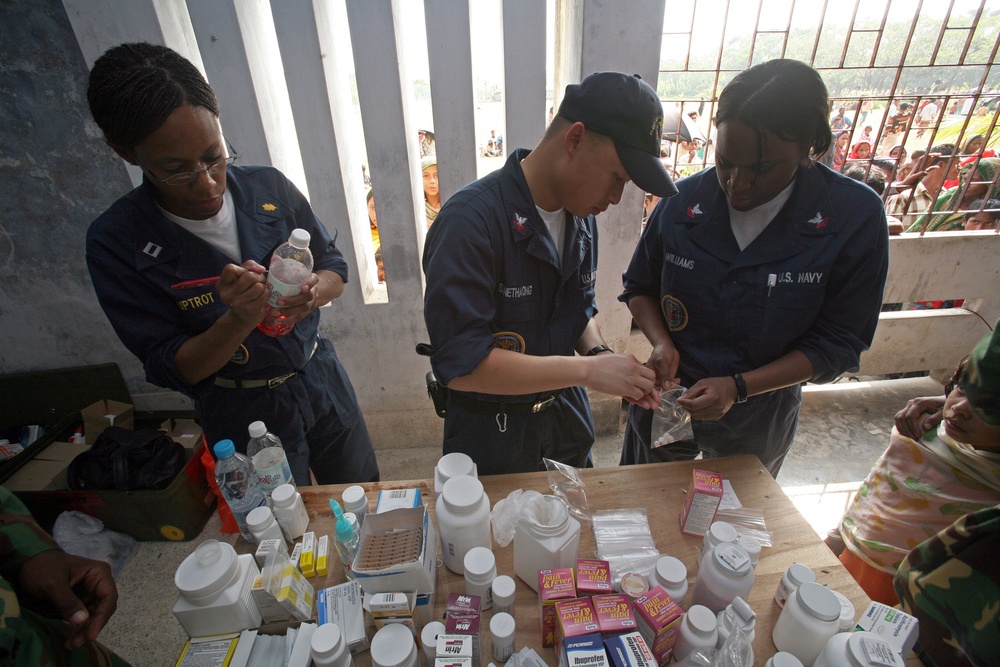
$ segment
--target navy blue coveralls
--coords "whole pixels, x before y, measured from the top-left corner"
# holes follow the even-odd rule
[[[799,169],[792,195],[776,217],[743,252],[732,233],[727,202],[713,167],[676,183],[680,194],[657,204],[623,279],[622,302],[640,294],[656,298],[679,356],[678,376],[685,388],[708,377],[726,377],[761,367],[796,349],[807,355],[814,368],[813,383],[831,382],[842,373],[858,369],[860,354],[870,346],[876,328],[888,266],[888,232],[882,203],[872,190],[821,165]],[[751,397],[746,403],[734,405],[719,421],[694,421],[694,442],[676,443],[649,450],[652,411],[631,407],[621,464],[693,459],[700,451],[707,457],[754,453],[775,476],[794,438],[802,392],[798,385]]]
[[[431,342],[430,358],[433,371],[442,385],[470,373],[496,347],[535,356],[571,355],[591,318],[597,313],[594,293],[597,263],[597,231],[594,217],[580,218],[567,214],[563,262],[561,268],[551,236],[538,214],[519,162],[530,152],[519,148],[509,157],[503,168],[463,188],[447,201],[427,235],[423,260],[427,283],[423,310]],[[449,391],[442,451],[467,453],[477,464],[480,475],[543,470],[543,456],[579,467],[587,466],[594,437],[593,417],[584,387],[572,387],[547,394],[506,396]],[[524,406],[536,404],[545,409],[531,413]]]
[[[87,264],[100,303],[123,344],[142,361],[148,382],[180,392],[192,398],[210,446],[220,439],[232,439],[240,452],[246,452],[249,423],[260,419],[282,440],[297,485],[308,484],[310,466],[320,484],[378,480],[379,473],[368,432],[351,383],[332,345],[318,330],[320,312],[314,311],[283,337],[272,338],[254,329],[224,367],[193,387],[180,376],[173,360],[181,344],[207,329],[228,310],[212,286],[177,290],[169,286],[182,281],[217,275],[233,260],[203,240],[165,218],[154,201],[150,184],[144,183],[121,198],[91,224],[87,236]],[[233,197],[242,261],[253,259],[266,267],[275,248],[287,240],[294,227],[309,231],[315,270],[335,270],[347,283],[348,267],[339,249],[298,189],[273,167],[228,167],[227,188]],[[232,382],[270,380],[272,386],[231,388]]]

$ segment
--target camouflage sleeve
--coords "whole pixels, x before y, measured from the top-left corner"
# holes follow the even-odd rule
[[[0,486],[0,576],[11,582],[16,582],[18,572],[25,561],[43,551],[58,548],[54,540],[37,525],[25,506],[13,493]]]

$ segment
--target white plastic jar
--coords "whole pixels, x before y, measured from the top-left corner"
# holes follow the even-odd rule
[[[500,575],[495,578],[493,582],[492,589],[494,609],[494,613],[502,613],[513,614],[514,605],[516,593],[516,582],[510,577],[506,575]]]
[[[683,617],[681,622],[678,636],[673,653],[674,659],[678,662],[686,661],[692,652],[697,649],[715,648],[718,640],[717,622],[716,615],[709,609],[701,605],[693,604]]]
[[[507,613],[502,612],[493,614],[489,624],[491,640],[491,649],[493,658],[499,664],[505,664],[515,650],[515,642],[516,624],[513,616]]]
[[[688,591],[687,570],[682,561],[672,556],[660,556],[650,574],[649,581],[650,587],[661,586],[680,607],[685,608],[685,599]]]
[[[724,543],[718,545],[702,560],[691,595],[691,605],[699,604],[709,608],[715,613],[724,610],[736,596],[746,599],[754,583],[754,571],[750,564],[750,557],[743,548],[734,543]]]
[[[290,542],[300,537],[304,534],[309,523],[309,517],[302,498],[296,487],[290,484],[286,484],[276,487],[271,496],[274,516],[279,524],[286,539]]]
[[[840,610],[840,604],[835,595],[830,590],[815,582],[805,582],[789,596],[772,631],[772,639],[777,649],[794,654],[804,665],[812,665],[831,637],[838,634]]]
[[[890,644],[873,633],[861,631],[857,632],[842,632],[835,635],[827,642],[814,664],[814,667],[903,667],[904,663]]]
[[[238,555],[230,544],[210,538],[198,545],[194,551],[186,557],[175,572],[174,581],[179,595],[172,612],[190,637],[198,637],[237,632],[258,627],[261,622],[260,613],[249,595],[253,582],[260,573],[251,554]]]
[[[326,623],[316,628],[312,635],[310,642],[310,651],[314,667],[353,667],[353,660],[351,654],[338,625],[334,623]]]
[[[375,633],[370,646],[370,656],[373,667],[418,667],[418,654],[412,631],[405,625],[394,623],[384,626]]]
[[[741,631],[751,644],[755,637],[756,614],[746,601],[741,597],[736,597],[726,609],[718,613],[717,617],[718,627],[718,639],[717,648],[721,648],[724,643],[732,633],[734,627],[740,627]]]
[[[489,513],[490,502],[481,482],[476,478],[468,476],[459,476],[450,479],[445,483],[436,503],[436,513],[442,549],[441,554],[442,559],[447,568],[456,574],[464,575],[464,555],[475,546],[491,548],[490,519]]]
[[[852,632],[855,628],[856,612],[854,605],[848,598],[841,593],[831,589],[834,594],[837,598],[841,606],[841,612],[839,620],[839,632],[844,633]]]
[[[369,510],[369,502],[365,491],[363,487],[359,485],[353,485],[346,488],[342,495],[345,513],[351,512],[355,514],[359,526],[363,525],[366,516]]]
[[[778,652],[766,661],[765,667],[803,667],[802,662],[792,654],[785,652]]]
[[[735,543],[738,538],[738,534],[736,530],[730,523],[720,520],[712,523],[704,536],[698,559],[700,565],[700,561],[704,559],[706,554],[711,552],[715,546],[725,543]]]
[[[284,535],[270,508],[265,505],[254,509],[246,516],[247,527],[253,535],[256,544],[260,544],[262,540],[271,539],[278,539],[284,541]]]
[[[816,581],[815,575],[810,568],[800,563],[793,563],[784,573],[776,591],[774,598],[779,607],[784,607],[787,599],[793,591],[797,589],[803,583]]]
[[[478,471],[475,462],[466,454],[458,452],[454,452],[445,455],[440,458],[434,470],[435,494],[440,494],[445,483],[451,478],[466,475],[464,476],[478,477]]]
[[[492,586],[496,576],[496,560],[492,551],[485,547],[474,547],[467,552],[464,559],[465,592],[470,595],[478,595],[481,600],[480,610],[484,611],[493,607],[493,599]]]
[[[570,515],[564,500],[552,495],[538,495],[534,502],[534,511],[523,513],[516,527],[514,539],[514,573],[537,592],[538,585],[537,574],[540,569],[570,568],[575,566],[580,538],[580,523]]]
[[[756,568],[762,548],[761,542],[753,536],[740,534],[738,537],[736,543],[744,548],[750,557],[752,567]]]
[[[424,625],[421,631],[421,643],[425,657],[425,661],[428,667],[434,667],[436,658],[437,637],[446,632],[446,626],[442,623],[438,621],[432,621]]]

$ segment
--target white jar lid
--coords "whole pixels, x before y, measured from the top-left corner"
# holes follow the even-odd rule
[[[373,667],[401,667],[407,663],[416,649],[413,635],[409,628],[401,624],[394,623],[384,626],[378,630],[372,640],[370,647],[370,654]]]
[[[785,652],[778,652],[767,661],[765,667],[803,667],[801,661],[793,654]]]
[[[199,544],[195,551],[187,556],[175,572],[174,582],[182,597],[192,602],[207,602],[217,596],[238,574],[239,568],[237,554],[230,544],[213,539],[209,539]]]
[[[495,570],[496,564],[496,560],[492,551],[485,547],[474,547],[467,552],[464,558],[464,572],[474,577],[479,576],[484,576]]]
[[[472,476],[476,475],[475,465],[471,457],[466,454],[459,452],[454,452],[442,456],[439,460],[436,468],[442,479],[442,483],[454,477],[465,475]]]
[[[868,632],[851,633],[847,641],[846,649],[848,656],[855,665],[886,667],[895,667],[903,664],[896,650],[887,642],[874,633]]]
[[[756,563],[758,561],[762,548],[761,542],[755,537],[748,535],[739,535],[736,542],[747,551],[751,558],[752,563]]]
[[[367,498],[366,493],[363,487],[359,485],[353,485],[346,488],[342,494],[342,498],[346,508],[353,508],[358,506],[362,503],[367,504]]]
[[[799,603],[803,609],[807,613],[823,621],[835,621],[839,619],[841,611],[840,603],[832,591],[815,582],[805,582],[796,591]]]
[[[683,562],[676,558],[671,556],[662,556],[657,561],[655,565],[655,576],[660,585],[677,586],[686,581],[687,571]]]
[[[516,589],[516,584],[512,578],[506,575],[500,575],[495,578],[493,582],[492,587],[494,602],[504,603],[510,601],[514,598]]]
[[[286,483],[278,486],[272,492],[271,497],[272,501],[276,507],[285,507],[291,505],[295,494],[297,492],[295,487],[291,484]]]
[[[751,565],[750,558],[745,549],[734,543],[724,543],[716,546],[713,551],[712,555],[721,572],[728,576],[734,576],[736,577],[745,576],[752,570]]]
[[[787,572],[790,580],[795,585],[800,585],[807,582],[815,582],[816,580],[815,573],[807,566],[800,563],[794,563],[788,568]]]
[[[686,613],[686,618],[689,626],[693,631],[699,635],[709,635],[717,626],[717,620],[715,614],[708,608],[702,605],[692,605]]]
[[[712,544],[719,544],[727,542],[735,542],[738,537],[736,530],[730,523],[723,521],[716,521],[711,524],[706,537],[710,539]]]
[[[491,636],[494,642],[501,643],[512,639],[515,633],[516,625],[514,618],[510,614],[503,612],[493,614],[489,625]]]
[[[426,654],[432,658],[436,656],[436,644],[438,635],[446,633],[446,626],[442,623],[438,621],[433,621],[425,624],[421,632],[421,643]]]
[[[483,484],[476,478],[468,476],[459,476],[449,479],[442,488],[442,498],[445,505],[449,510],[460,513],[466,513],[475,509],[482,501],[484,494]]]
[[[265,504],[254,509],[247,515],[246,519],[247,527],[252,531],[263,528],[268,525],[269,522],[273,521],[273,514],[270,509]]]
[[[312,635],[310,644],[313,655],[323,657],[332,657],[341,651],[344,641],[342,633],[339,627],[336,623],[325,623],[316,628]]]

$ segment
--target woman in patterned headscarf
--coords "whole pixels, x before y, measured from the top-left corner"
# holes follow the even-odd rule
[[[933,231],[955,231],[964,229],[964,215],[961,211],[968,208],[973,200],[992,198],[997,186],[997,176],[1000,169],[1000,158],[981,158],[978,162],[973,162],[962,167],[958,186],[939,195],[931,211],[919,217],[906,231],[910,232]]]

